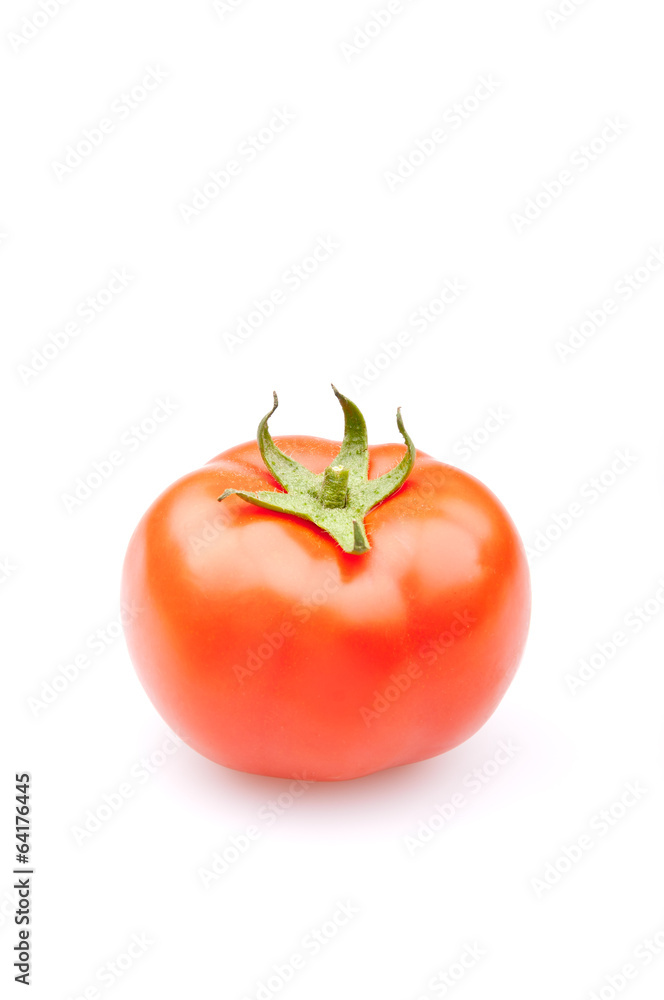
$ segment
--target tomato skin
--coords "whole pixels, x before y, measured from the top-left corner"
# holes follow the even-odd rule
[[[192,747],[215,762],[246,772],[307,780],[341,780],[436,756],[469,738],[492,714],[510,683],[523,652],[530,618],[529,572],[523,546],[509,515],[494,495],[474,477],[419,452],[407,483],[365,517],[371,549],[362,555],[347,554],[321,529],[292,515],[261,509],[233,495],[219,504],[216,499],[224,489],[279,489],[264,465],[255,441],[232,448],[168,487],[143,516],[130,541],[123,570],[122,598],[141,610],[126,628],[128,647],[141,682],[163,719]],[[322,473],[338,452],[340,443],[304,436],[276,437],[280,449],[315,472]],[[369,478],[383,474],[401,460],[403,445],[370,446]]]

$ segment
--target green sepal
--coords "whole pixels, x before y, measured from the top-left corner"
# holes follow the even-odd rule
[[[337,455],[322,474],[316,474],[282,452],[272,439],[267,424],[278,405],[277,393],[273,393],[274,405],[259,424],[257,439],[262,458],[271,474],[286,491],[250,491],[227,489],[218,497],[220,501],[233,494],[252,504],[278,512],[291,514],[312,522],[332,536],[345,552],[357,554],[365,552],[370,548],[364,527],[364,518],[368,512],[400,488],[412,470],[415,459],[415,447],[405,429],[400,410],[397,410],[397,426],[405,441],[406,451],[399,464],[377,479],[368,479],[368,441],[365,421],[358,407],[332,386],[344,412],[345,422],[343,442]],[[348,472],[345,499],[343,492]]]

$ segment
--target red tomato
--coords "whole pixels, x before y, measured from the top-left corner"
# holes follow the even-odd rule
[[[433,757],[468,739],[493,713],[514,675],[525,644],[530,614],[529,574],[523,546],[508,513],[494,495],[476,478],[418,451],[406,483],[365,517],[369,551],[347,552],[321,528],[294,515],[251,505],[236,495],[215,503],[223,489],[276,490],[255,441],[231,448],[173,484],[148,509],[130,540],[123,573],[123,599],[143,609],[127,629],[128,648],[142,683],[161,716],[190,746],[213,761],[242,771],[311,780],[341,780]],[[321,474],[338,455],[341,443],[305,436],[278,437],[281,450],[315,473]],[[388,472],[404,457],[403,444],[369,447],[369,480]]]

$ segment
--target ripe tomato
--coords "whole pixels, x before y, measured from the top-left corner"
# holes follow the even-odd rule
[[[530,616],[530,583],[524,549],[509,515],[494,495],[477,479],[414,449],[398,417],[408,448],[395,444],[366,447],[364,421],[354,405],[337,393],[347,418],[344,444],[307,436],[270,438],[265,417],[259,428],[259,441],[235,446],[170,486],[148,509],[131,538],[123,571],[123,599],[143,610],[126,629],[129,651],[143,685],[162,717],[190,746],[214,761],[241,771],[311,780],[341,780],[432,757],[468,739],[492,714],[512,679],[524,648]],[[334,490],[339,479],[341,492],[332,503],[321,506],[321,489]],[[278,491],[277,482],[289,486],[289,494]]]

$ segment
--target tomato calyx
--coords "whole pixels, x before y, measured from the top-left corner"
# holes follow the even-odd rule
[[[370,549],[364,526],[364,518],[368,512],[398,490],[406,480],[415,462],[415,446],[405,430],[399,407],[397,411],[397,425],[406,445],[406,453],[395,467],[376,479],[368,479],[368,444],[366,423],[358,407],[338,391],[333,384],[333,390],[343,409],[345,422],[343,442],[337,455],[322,474],[316,474],[281,451],[273,441],[268,428],[268,422],[278,406],[277,393],[273,392],[274,406],[259,424],[257,438],[261,455],[269,472],[287,492],[267,491],[250,492],[236,489],[227,489],[217,499],[221,501],[234,494],[252,504],[278,512],[291,514],[312,522],[332,536],[346,553],[361,554]]]

